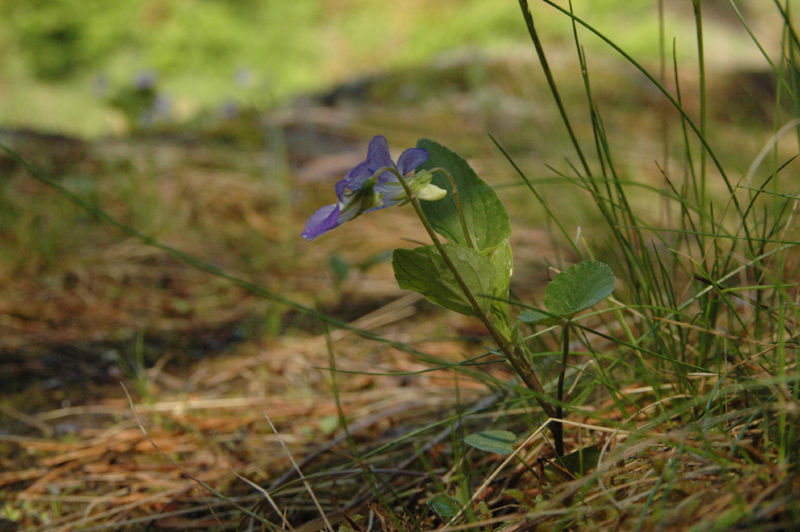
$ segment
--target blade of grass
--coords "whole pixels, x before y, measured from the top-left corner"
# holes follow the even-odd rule
[[[575,148],[586,176],[588,176],[592,174],[577,138],[574,132],[565,107],[562,101],[558,88],[546,57],[545,51],[535,27],[533,17],[527,0],[519,0],[520,7],[530,36],[532,40],[538,56],[549,87],[569,135],[572,143]]]

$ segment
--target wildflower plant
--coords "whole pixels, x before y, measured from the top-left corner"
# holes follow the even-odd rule
[[[433,243],[412,249],[396,249],[391,260],[399,287],[416,291],[432,302],[450,310],[480,319],[497,344],[500,352],[531,391],[545,413],[553,420],[549,425],[553,434],[556,454],[562,456],[564,452],[561,425],[564,375],[568,353],[570,320],[573,315],[601,301],[614,290],[615,277],[608,266],[598,261],[585,261],[561,273],[548,285],[545,300],[546,311],[528,309],[519,314],[517,322],[513,322],[509,298],[510,281],[513,271],[513,254],[508,240],[511,234],[510,217],[496,192],[480,178],[461,156],[434,141],[421,138],[416,147],[403,151],[396,164],[391,159],[386,138],[376,135],[369,144],[367,159],[348,172],[335,186],[337,202],[319,209],[309,218],[302,236],[311,240],[363,214],[393,206],[411,203]],[[520,323],[558,325],[564,326],[564,348],[556,400],[547,396],[531,361],[531,356],[520,330]]]

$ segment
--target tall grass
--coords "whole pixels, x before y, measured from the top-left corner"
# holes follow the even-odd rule
[[[778,89],[773,134],[762,155],[754,154],[751,169],[745,173],[730,168],[719,154],[707,110],[708,83],[703,44],[703,6],[700,0],[694,2],[699,62],[696,95],[682,93],[678,65],[674,64],[674,91],[614,43],[614,37],[600,32],[571,9],[547,0],[542,2],[572,22],[593,137],[579,140],[569,120],[572,110],[564,107],[528,2],[519,2],[551,90],[576,153],[576,162],[560,173],[565,179],[589,193],[611,240],[603,258],[614,263],[621,280],[617,300],[607,313],[586,317],[573,369],[581,381],[570,398],[569,410],[594,424],[617,427],[631,432],[617,455],[654,431],[697,430],[691,437],[683,433],[665,467],[648,472],[658,480],[642,500],[629,500],[627,505],[614,504],[616,510],[637,517],[635,528],[674,527],[681,519],[661,503],[689,472],[678,465],[688,454],[702,449],[701,457],[720,470],[744,475],[742,464],[753,465],[752,450],[743,451],[744,441],[758,433],[758,453],[782,479],[796,471],[799,450],[797,336],[800,257],[795,219],[800,181],[796,177],[796,152],[786,138],[797,125],[796,115],[784,111],[782,97],[796,102],[797,40],[788,5],[774,4],[783,21],[780,58],[765,57],[765,64],[773,71]],[[637,192],[625,184],[624,170],[615,162],[615,150],[591,90],[592,66],[580,39],[593,33],[618,53],[621,60],[637,68],[669,103],[681,138],[681,166],[664,173],[663,201],[675,215],[671,227],[654,223],[651,213],[634,207],[630,198]],[[744,495],[733,522],[759,524],[755,506]],[[765,50],[743,16],[740,20],[758,49]],[[584,253],[599,253],[601,245],[584,241]],[[699,103],[698,117],[683,103],[694,97]],[[631,387],[646,388],[645,395],[637,397],[628,392]],[[614,405],[610,410],[596,410],[605,399]],[[619,463],[623,471],[632,462],[630,455]],[[548,210],[555,226],[561,226],[556,214]],[[598,349],[597,337],[609,340]],[[731,479],[730,490],[736,490],[737,481]]]

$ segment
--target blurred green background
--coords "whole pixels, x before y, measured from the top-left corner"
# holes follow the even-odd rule
[[[360,75],[422,64],[443,51],[468,47],[501,53],[517,45],[530,43],[517,0],[405,0],[398,2],[371,0],[0,0],[0,128],[28,128],[91,137],[127,133],[132,122],[161,120],[182,124],[204,114],[222,114],[243,106],[260,109],[277,106],[297,94],[315,92]],[[574,9],[604,30],[613,30],[615,41],[629,51],[656,61],[658,50],[657,1],[633,2],[622,0],[576,0]],[[571,46],[571,28],[567,19],[538,2],[532,2],[540,31],[553,43]],[[692,43],[691,1],[684,6],[668,6],[668,38],[685,34],[679,54],[694,54],[688,43]],[[708,1],[708,18],[713,19],[713,6],[728,2]],[[604,50],[598,41],[589,38],[584,44]],[[737,50],[729,42],[726,49],[733,55]]]

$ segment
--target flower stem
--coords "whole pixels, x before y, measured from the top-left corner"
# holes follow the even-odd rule
[[[440,254],[461,288],[477,315],[498,345],[514,369],[529,389],[534,390],[534,396],[544,411],[546,415],[552,418],[556,416],[556,409],[546,399],[546,395],[540,381],[527,358],[519,346],[513,346],[510,340],[500,333],[486,314],[482,311],[475,298],[442,245],[432,226],[422,211],[420,204],[404,177],[400,175],[398,171],[393,171],[398,178],[423,225]],[[553,434],[557,439],[557,433],[553,429]]]
[[[559,370],[559,374],[557,390],[556,417],[560,420],[563,415],[564,387],[564,383],[568,357],[569,353],[570,335],[570,325],[567,321],[563,328],[562,360]],[[564,451],[563,440],[563,427],[561,421],[557,421],[551,424],[555,442],[556,452],[559,456],[563,456]]]

